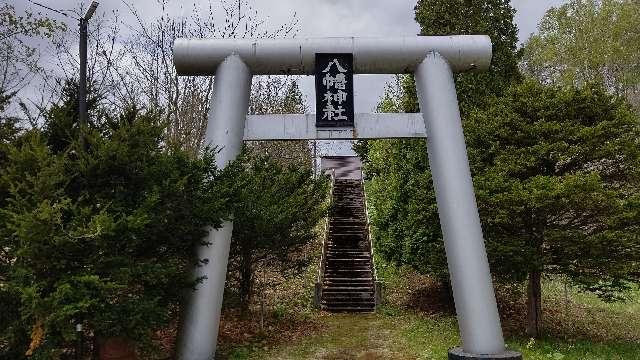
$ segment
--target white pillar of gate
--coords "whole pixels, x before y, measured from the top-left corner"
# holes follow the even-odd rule
[[[209,244],[201,246],[197,249],[197,258],[207,260],[195,268],[194,275],[195,279],[204,277],[203,281],[189,297],[184,311],[177,353],[178,360],[208,360],[214,357],[224,290],[233,226],[233,222],[227,221],[218,229],[209,228],[205,240]],[[216,150],[216,166],[220,169],[225,167],[238,156],[241,150],[244,133],[245,118],[248,111],[252,73],[239,56],[229,54],[217,68],[215,75],[214,91],[212,96],[205,139],[205,143]]]
[[[431,52],[418,67],[415,74],[416,87],[427,133],[428,156],[436,195],[437,203],[458,320],[463,346],[466,352],[478,354],[495,354],[503,352],[505,348],[480,222],[467,155],[453,74],[447,61],[437,53]]]
[[[221,168],[237,156],[242,141],[247,110],[251,75],[313,74],[315,53],[353,53],[355,73],[414,73],[427,136],[429,159],[432,171],[463,347],[450,350],[449,359],[499,358],[504,359],[521,359],[520,355],[505,350],[471,178],[452,72],[489,69],[493,46],[488,36],[462,36],[377,38],[263,39],[177,39],[174,44],[174,64],[179,75],[217,75],[207,129],[207,141],[221,149],[216,162]],[[196,275],[207,277],[193,294],[185,312],[177,358],[184,360],[208,360],[214,358],[232,227],[229,221],[220,230],[211,230],[207,239],[213,244],[199,248],[199,257],[209,262],[196,270]],[[401,134],[413,137],[420,131],[410,117],[404,117],[408,124],[414,124],[411,131],[399,131],[390,127],[389,138]],[[284,132],[272,132],[256,126],[260,133],[276,134],[280,140],[287,137],[288,122],[284,118]],[[295,131],[291,139],[307,136],[327,136],[309,130]],[[384,130],[369,132],[377,138],[385,138]],[[260,139],[260,135],[250,132],[244,138]],[[363,138],[354,131],[354,138]],[[380,116],[377,120],[389,124]]]

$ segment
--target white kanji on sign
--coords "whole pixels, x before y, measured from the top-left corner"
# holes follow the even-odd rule
[[[322,124],[319,126],[346,126],[344,122],[352,124],[353,111],[352,96],[352,76],[350,69],[353,67],[351,54],[317,54],[316,59],[317,63],[316,74],[317,108],[317,122]]]
[[[322,72],[324,73],[328,73],[333,65],[335,64],[337,68],[340,73],[344,73],[348,71],[342,67],[338,60],[334,58],[327,66]]]
[[[322,110],[324,114],[322,119],[333,120],[339,121],[340,120],[347,120],[346,116],[342,114],[345,110],[342,106],[338,106],[338,108],[334,108],[332,104],[328,103],[326,107]]]
[[[337,104],[341,104],[347,100],[347,93],[339,89],[337,93],[333,93],[329,91],[326,92],[324,96],[324,101],[328,102],[326,103],[332,103],[330,102],[335,101],[339,103]]]
[[[323,85],[328,89],[331,87],[336,87],[334,88],[339,89],[343,90],[346,89],[346,85],[347,81],[346,77],[344,74],[340,73],[333,77],[328,73],[327,73],[323,79]]]

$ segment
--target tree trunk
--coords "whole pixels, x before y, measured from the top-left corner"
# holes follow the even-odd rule
[[[253,277],[251,251],[248,245],[243,245],[241,249],[240,284],[240,300],[241,302],[240,307],[241,317],[245,318],[248,314],[249,307],[251,300],[253,288]]]
[[[541,329],[542,323],[541,294],[541,271],[529,272],[527,295],[527,335],[533,338],[538,338]]]
[[[94,333],[94,335],[92,338],[92,347],[91,360],[99,360],[99,350],[100,348],[98,338]]]
[[[455,305],[454,300],[453,291],[449,277],[444,277],[439,279],[440,287],[440,301],[443,306],[447,311],[451,312],[455,312]]]

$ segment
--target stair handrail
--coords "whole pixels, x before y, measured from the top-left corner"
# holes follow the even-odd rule
[[[319,306],[320,302],[321,290],[322,279],[324,275],[324,271],[326,260],[326,245],[328,242],[330,223],[329,215],[333,204],[333,192],[335,184],[335,169],[331,169],[330,174],[330,184],[329,203],[329,207],[325,219],[325,234],[322,240],[322,248],[316,284],[316,300]]]
[[[371,228],[369,218],[369,214],[367,202],[366,188],[365,181],[365,174],[364,170],[361,170],[361,183],[362,187],[365,217],[367,234],[367,240],[369,244],[369,249],[371,257],[374,283],[378,281],[373,243],[373,238],[371,234]]]

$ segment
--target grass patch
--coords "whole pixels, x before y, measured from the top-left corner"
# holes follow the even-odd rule
[[[408,267],[398,268],[378,261],[377,270],[385,285],[385,302],[375,314],[361,315],[320,313],[311,308],[312,285],[315,280],[317,268],[314,262],[302,275],[284,280],[276,287],[269,290],[266,301],[268,312],[265,329],[256,329],[256,318],[241,321],[227,312],[221,330],[221,344],[216,359],[277,359],[352,360],[397,359],[447,359],[447,349],[460,344],[456,319],[451,307],[444,304],[439,282],[417,273]],[[607,303],[600,300],[595,295],[581,292],[557,279],[544,279],[543,284],[543,338],[536,340],[524,336],[526,314],[524,285],[495,286],[508,348],[522,352],[526,360],[640,360],[640,287],[630,293],[628,302]]]
[[[610,341],[625,341],[635,343],[640,343],[640,289],[636,288],[628,294],[627,302],[604,302],[592,293],[581,292],[576,287],[566,286],[562,280],[547,280],[543,284],[543,307],[544,325],[549,336],[571,342],[582,340],[605,342]]]
[[[242,347],[230,354],[229,359],[320,359],[324,360],[395,359],[424,359],[445,360],[448,348],[459,344],[456,321],[453,316],[426,316],[414,313],[405,312],[391,316],[381,314],[361,315],[318,315],[325,327],[319,333],[267,348],[252,348]],[[601,360],[618,359],[631,360],[640,359],[640,344],[632,342],[594,342],[582,340],[569,342],[550,339],[544,339],[535,341],[520,337],[507,338],[509,348],[522,352],[526,359],[537,360]]]
[[[219,359],[319,359],[323,360],[396,359],[446,359],[448,349],[460,343],[455,316],[438,303],[441,299],[437,281],[420,275],[410,269],[387,266],[378,270],[386,282],[385,303],[376,314],[361,315],[347,314],[329,314],[309,311],[308,306],[294,306],[288,296],[286,311],[280,310],[266,333],[247,338],[244,342],[227,344],[226,350]],[[577,288],[565,287],[563,281],[547,279],[543,284],[544,337],[537,340],[527,338],[524,334],[525,309],[524,304],[524,288],[516,286],[497,287],[508,348],[522,352],[526,360],[640,360],[640,289],[636,289],[625,303],[605,303],[592,294],[581,293]],[[289,326],[291,317],[298,320],[298,326]]]

